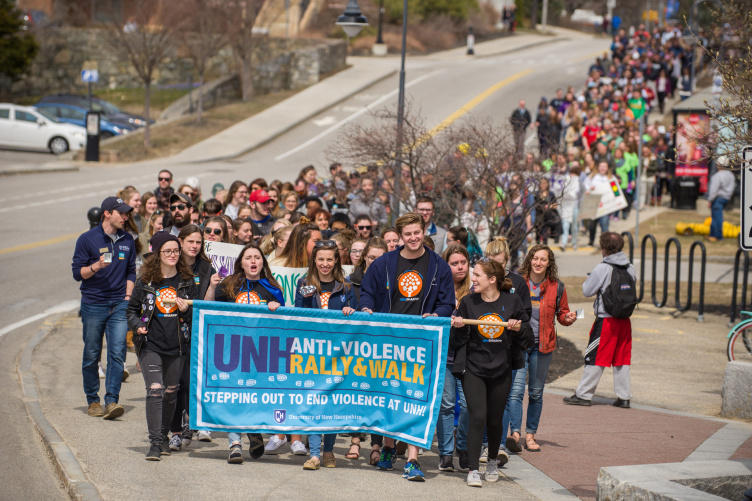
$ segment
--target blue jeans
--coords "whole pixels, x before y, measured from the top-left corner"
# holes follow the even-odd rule
[[[566,247],[570,236],[570,228],[571,230],[572,244],[576,248],[579,229],[579,210],[577,206],[575,206],[573,212],[573,217],[569,220],[562,220],[562,233],[560,239],[560,247]]]
[[[723,218],[724,220],[723,212],[729,200],[717,197],[712,201],[711,208],[711,214],[712,218],[709,236],[714,237],[720,240],[723,239]]]
[[[541,354],[536,347],[532,352],[526,354],[525,370],[517,370],[513,380],[508,402],[511,433],[520,432],[522,421],[522,407],[526,381],[528,382],[528,405],[526,419],[526,432],[532,434],[537,432],[542,410],[542,403],[543,391],[548,370],[554,353]],[[529,372],[529,382],[527,380]]]
[[[461,382],[450,371],[452,366],[447,366],[439,416],[436,430],[439,450],[439,454],[443,456],[449,456],[453,455],[454,447],[454,417],[456,397],[456,392],[459,392],[460,402],[460,415],[456,438],[457,442],[456,447],[459,450],[466,450],[466,440],[469,417],[467,411],[467,406]]]
[[[126,312],[128,301],[121,300],[97,304],[81,303],[81,316],[83,327],[83,338],[84,346],[82,364],[83,382],[88,404],[96,403],[100,401],[98,393],[100,386],[98,366],[101,356],[104,335],[107,339],[107,361],[105,387],[106,391],[104,399],[105,405],[118,402],[122,380],[127,348],[126,342],[127,326]]]
[[[318,434],[308,436],[310,456],[313,457],[321,457],[321,449],[322,435]],[[323,452],[332,452],[336,439],[336,434],[324,434],[323,444]]]

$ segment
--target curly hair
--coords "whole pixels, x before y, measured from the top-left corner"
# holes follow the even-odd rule
[[[161,265],[160,254],[155,252],[150,255],[145,261],[140,269],[142,282],[156,284],[161,284],[165,278],[163,274]],[[186,262],[181,251],[176,267],[178,273],[183,280],[193,280],[194,276],[190,266]]]
[[[539,251],[544,250],[548,252],[549,263],[546,272],[545,279],[552,281],[558,281],[558,270],[555,259],[554,253],[549,246],[542,244],[536,244],[530,247],[522,265],[519,270],[520,275],[526,279],[530,278],[532,258]]]

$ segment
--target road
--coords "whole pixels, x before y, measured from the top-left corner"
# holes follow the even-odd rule
[[[35,322],[5,335],[8,326],[40,314],[50,307],[64,303],[70,308],[79,297],[78,285],[71,277],[70,265],[75,238],[87,228],[86,211],[129,183],[143,192],[155,188],[158,168],[166,165],[174,172],[176,185],[189,176],[199,176],[205,194],[216,181],[228,186],[235,179],[249,180],[259,177],[293,180],[303,165],[314,164],[321,175],[326,175],[329,161],[326,150],[338,138],[335,126],[356,113],[361,113],[352,123],[367,123],[372,118],[360,109],[377,102],[386,106],[396,106],[397,76],[376,84],[302,124],[262,147],[240,158],[205,164],[170,165],[169,161],[152,161],[129,165],[105,165],[83,168],[76,172],[55,172],[5,177],[0,184],[0,231],[3,235],[0,259],[5,286],[0,293],[0,339],[5,362],[9,364],[23,343],[23,335],[32,335]],[[407,70],[407,98],[420,110],[429,126],[438,124],[478,96],[486,96],[469,112],[474,116],[506,121],[520,98],[526,99],[532,114],[541,96],[551,97],[557,87],[582,84],[589,63],[609,45],[607,41],[583,37],[532,48],[501,56],[475,59],[435,56],[409,58]],[[30,447],[27,434],[18,433],[19,440],[7,438],[0,442],[0,464],[6,465],[12,457],[20,471],[33,471],[34,463],[17,458],[17,447]],[[18,396],[6,390],[7,377],[0,398],[0,408],[7,409],[6,400],[14,401],[13,418],[26,424],[26,417],[18,403]],[[496,86],[496,92],[485,92],[492,87]],[[81,385],[80,379],[69,384]]]

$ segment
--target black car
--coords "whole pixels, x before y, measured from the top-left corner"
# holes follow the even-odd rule
[[[92,111],[97,111],[104,114],[109,122],[122,127],[130,129],[140,128],[146,125],[146,119],[141,116],[128,113],[121,110],[111,103],[102,99],[96,97],[92,97]],[[46,96],[40,100],[40,103],[49,103],[74,104],[88,109],[89,105],[89,96],[72,94],[58,94]],[[149,123],[153,124],[155,122],[152,118]]]

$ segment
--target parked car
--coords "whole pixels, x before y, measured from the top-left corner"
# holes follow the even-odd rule
[[[146,121],[144,117],[124,112],[112,103],[97,97],[92,97],[92,110],[101,112],[107,115],[107,120],[115,124],[123,127],[136,128],[142,127],[146,125]],[[89,109],[89,101],[88,96],[72,94],[58,94],[44,97],[40,101],[40,103],[57,103],[70,104]],[[154,123],[153,118],[150,123]]]
[[[21,149],[48,150],[54,154],[60,154],[70,150],[80,150],[86,145],[86,129],[80,126],[62,122],[45,110],[5,103],[0,103],[0,146]]]
[[[87,108],[73,104],[44,102],[40,102],[35,105],[36,108],[45,110],[56,117],[61,121],[85,127],[86,121]],[[121,123],[117,124],[112,122],[107,114],[102,114],[100,121],[100,138],[105,139],[117,135],[125,134],[131,131],[135,127],[127,126]]]

